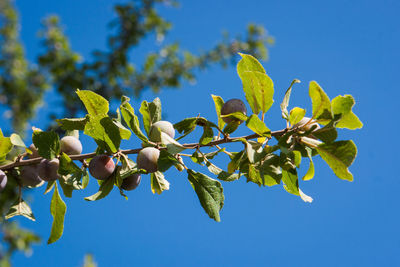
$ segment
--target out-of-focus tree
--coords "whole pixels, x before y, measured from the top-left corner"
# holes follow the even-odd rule
[[[47,90],[54,90],[62,97],[64,108],[63,117],[74,117],[83,107],[74,91],[78,88],[91,90],[111,100],[120,98],[123,94],[139,96],[144,90],[150,89],[157,93],[161,88],[179,88],[183,81],[195,81],[195,71],[206,69],[215,64],[219,64],[225,67],[236,62],[235,57],[238,51],[249,53],[260,59],[268,59],[268,46],[273,43],[273,39],[262,25],[249,24],[245,34],[234,37],[224,34],[222,41],[202,53],[192,53],[181,48],[178,42],[168,43],[163,41],[171,28],[172,24],[161,16],[156,8],[160,5],[176,6],[178,2],[167,0],[134,0],[121,4],[115,5],[116,19],[110,23],[111,32],[107,39],[108,49],[104,51],[94,50],[90,58],[84,58],[72,49],[68,38],[64,33],[59,17],[53,15],[43,19],[43,28],[40,32],[40,40],[43,50],[32,63],[26,59],[23,46],[19,38],[20,25],[14,2],[10,0],[0,0],[0,104],[7,108],[2,118],[10,120],[14,131],[21,134],[26,130],[28,121],[33,118]],[[1,255],[0,266],[10,266],[9,258],[16,251],[29,252],[31,244],[39,241],[39,237],[27,230],[19,228],[17,223],[2,222],[0,233],[4,241],[0,251]],[[134,62],[131,53],[145,39],[150,36],[154,36],[158,51],[148,53],[142,62]],[[0,195],[0,210],[2,215],[9,208],[18,195],[17,186],[8,186]],[[92,266],[90,262],[84,266]]]
[[[71,49],[69,39],[64,33],[60,20],[57,16],[49,16],[43,20],[43,28],[40,32],[41,43],[44,49],[42,54],[39,55],[33,65],[26,60],[23,47],[18,38],[19,28],[17,13],[11,0],[0,0],[0,94],[2,103],[9,108],[6,115],[12,119],[12,124],[15,131],[20,132],[25,129],[27,121],[34,116],[36,108],[41,101],[46,90],[51,89],[55,90],[62,96],[65,109],[64,117],[72,117],[83,108],[74,92],[78,88],[89,89],[109,99],[119,99],[123,94],[130,95],[138,95],[146,89],[150,89],[157,93],[161,88],[177,88],[181,86],[182,81],[195,81],[195,70],[208,68],[215,63],[225,66],[235,62],[235,57],[238,51],[249,53],[260,59],[266,59],[268,55],[267,46],[273,43],[273,39],[262,26],[249,23],[246,34],[232,38],[225,34],[222,41],[212,48],[197,54],[192,53],[181,48],[178,42],[170,44],[162,42],[172,26],[171,22],[164,19],[157,11],[157,5],[169,5],[174,6],[178,3],[165,0],[141,0],[131,1],[114,6],[118,17],[109,24],[113,33],[108,36],[107,41],[108,47],[107,51],[94,50],[91,59],[85,59]],[[139,46],[143,39],[154,34],[158,52],[148,52],[143,62],[133,62],[130,54],[134,48]]]

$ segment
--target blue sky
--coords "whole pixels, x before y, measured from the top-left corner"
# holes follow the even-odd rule
[[[271,59],[263,64],[275,85],[275,104],[268,113],[266,119],[267,125],[275,131],[286,126],[280,117],[279,104],[286,89],[294,77],[303,82],[295,87],[291,104],[311,110],[308,94],[308,81],[317,80],[331,98],[341,94],[352,94],[357,102],[354,111],[364,123],[364,129],[355,131],[341,130],[339,139],[353,139],[360,150],[357,159],[350,169],[356,179],[351,183],[338,179],[323,161],[316,158],[316,175],[313,180],[301,183],[303,191],[315,198],[312,204],[305,203],[299,198],[289,194],[280,186],[269,188],[260,188],[254,184],[246,184],[245,179],[232,183],[224,183],[225,203],[221,213],[222,223],[216,223],[205,214],[184,174],[172,171],[165,175],[171,184],[171,190],[160,195],[152,195],[148,177],[144,177],[139,188],[128,194],[130,201],[125,201],[116,190],[105,199],[90,204],[82,199],[98,190],[94,179],[84,192],[74,192],[74,199],[66,199],[68,207],[65,223],[64,237],[55,244],[34,246],[34,255],[28,258],[21,254],[14,255],[14,266],[79,266],[85,253],[93,253],[100,266],[400,266],[400,237],[398,207],[399,176],[396,171],[398,142],[391,136],[396,136],[400,126],[396,123],[399,96],[398,83],[400,32],[399,22],[400,2],[392,0],[372,1],[217,1],[206,0],[202,1],[182,1],[180,9],[162,8],[160,12],[175,24],[166,42],[179,40],[183,47],[195,52],[203,48],[209,48],[220,39],[223,29],[235,34],[244,32],[247,22],[263,24],[276,39],[276,44],[270,51]],[[28,57],[32,60],[40,50],[36,34],[40,26],[40,19],[49,14],[55,13],[60,15],[74,49],[87,58],[94,48],[105,48],[106,25],[113,18],[112,5],[118,1],[99,0],[73,1],[20,1],[16,3],[22,18],[22,36]],[[216,117],[210,94],[220,95],[226,100],[232,98],[245,98],[234,67],[224,70],[216,66],[200,74],[195,85],[185,84],[181,90],[163,90],[158,96],[162,99],[164,113],[172,123],[199,114],[215,121]],[[46,240],[50,232],[51,220],[49,209],[51,195],[43,195],[44,188],[39,188],[33,193],[31,204],[37,219],[35,223],[20,218],[20,224],[36,231]],[[131,54],[139,61],[149,49],[154,49],[153,40],[149,39]],[[50,92],[40,114],[58,105],[59,99]],[[143,99],[151,100],[156,96],[150,92],[145,92],[141,99],[133,100],[136,108]],[[94,142],[84,137],[85,152],[94,151]],[[43,117],[37,117],[32,123],[38,127],[43,126]],[[228,164],[223,158],[218,165]],[[138,142],[127,144],[136,147]]]

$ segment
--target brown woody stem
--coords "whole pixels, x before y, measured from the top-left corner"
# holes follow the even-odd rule
[[[199,143],[191,143],[183,144],[181,145],[189,149],[195,149],[199,147],[206,147],[219,145],[221,144],[234,142],[240,139],[247,139],[245,140],[253,139],[261,137],[261,136],[255,133],[250,135],[238,137],[228,137],[214,141],[204,145],[200,145]],[[15,161],[15,162],[0,166],[0,170],[6,170],[11,169],[17,167],[38,164],[44,158],[40,157],[38,158]],[[70,155],[69,157],[73,160],[79,160],[81,161],[85,159],[92,158],[96,155],[95,151],[91,153],[76,155]],[[142,148],[132,149],[120,150],[119,153],[128,154],[138,154]],[[284,134],[288,130],[285,129],[274,132],[271,132],[271,136],[278,137]],[[162,149],[167,149],[165,148],[159,148]]]

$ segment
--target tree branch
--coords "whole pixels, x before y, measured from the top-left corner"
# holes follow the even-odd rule
[[[181,144],[188,149],[194,149],[198,147],[205,147],[234,142],[240,139],[247,139],[245,140],[253,139],[261,137],[260,135],[256,134],[246,135],[248,136],[234,137],[229,137],[217,140],[204,145],[197,143],[193,143]],[[15,162],[0,166],[0,170],[6,170],[11,169],[17,167],[38,164],[44,158],[40,157],[38,158],[15,161]],[[97,154],[94,152],[90,153],[77,155],[70,155],[69,157],[73,160],[85,160],[83,159],[93,158]],[[120,150],[119,153],[128,154],[138,154],[142,148],[132,149]],[[278,137],[282,135],[287,132],[287,129],[282,129],[282,130],[271,132],[271,136]],[[160,150],[167,149],[162,147]]]

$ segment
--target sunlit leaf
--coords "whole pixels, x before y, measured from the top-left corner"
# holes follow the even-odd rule
[[[67,207],[66,206],[65,202],[62,200],[60,195],[58,191],[57,184],[55,184],[55,188],[51,202],[50,209],[51,214],[53,218],[53,220],[50,237],[49,238],[46,244],[50,244],[55,242],[62,236],[64,227],[64,219]]]

